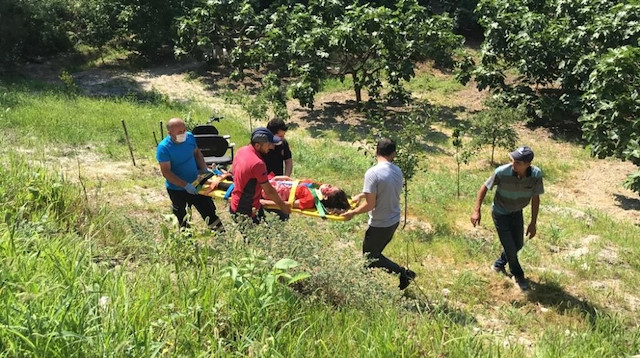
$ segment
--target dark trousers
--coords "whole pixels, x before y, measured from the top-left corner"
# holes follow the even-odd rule
[[[222,225],[219,218],[216,214],[216,207],[211,197],[200,195],[193,195],[183,190],[177,190],[167,189],[170,198],[172,202],[172,210],[179,222],[181,227],[189,227],[189,225],[185,219],[186,215],[186,206],[194,206],[211,229],[216,228]]]
[[[503,247],[503,251],[500,257],[494,263],[495,266],[504,267],[508,262],[511,273],[517,278],[524,278],[524,273],[518,259],[518,251],[522,249],[524,242],[523,215],[522,210],[505,215],[492,213],[493,220],[501,243]]]
[[[383,255],[382,252],[391,240],[399,224],[399,222],[389,227],[375,227],[369,226],[365,234],[363,245],[363,253],[370,259],[376,260],[369,264],[369,267],[381,267],[392,273],[400,274],[404,271],[400,266]]]
[[[281,221],[285,221],[289,220],[290,216],[289,214],[286,214],[280,210],[276,209],[264,209],[265,212],[273,213],[277,214],[279,218]]]
[[[237,212],[232,210],[231,206],[229,206],[229,211],[234,221],[237,222],[239,221],[239,216],[243,216],[251,218],[254,224],[259,224],[265,217],[265,213],[263,208],[261,207],[257,212],[255,216],[254,215],[253,217],[251,213],[246,213],[239,211]]]

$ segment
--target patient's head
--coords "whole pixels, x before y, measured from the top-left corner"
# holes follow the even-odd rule
[[[345,191],[327,184],[320,185],[320,190],[324,198],[321,202],[330,214],[339,214],[351,208],[350,207],[348,197]]]

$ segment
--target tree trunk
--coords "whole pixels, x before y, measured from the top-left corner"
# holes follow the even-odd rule
[[[404,220],[402,229],[404,229],[407,223],[408,207],[407,201],[408,195],[408,184],[405,180],[404,187]]]
[[[494,157],[495,147],[495,143],[496,139],[494,138],[492,142],[492,146],[491,161],[492,166],[494,163]]]
[[[358,77],[356,72],[354,72],[352,73],[352,77],[354,84],[354,88],[356,96],[356,101],[358,105],[361,103],[361,92],[362,88],[359,82]]]
[[[458,199],[460,196],[460,162],[458,162],[458,168],[456,178],[457,176],[458,182]]]

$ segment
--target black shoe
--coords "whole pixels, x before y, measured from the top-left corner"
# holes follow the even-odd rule
[[[399,289],[402,290],[406,289],[409,285],[411,281],[412,281],[416,278],[417,274],[411,270],[405,268],[403,272],[400,274],[399,281]]]
[[[493,264],[495,265],[492,265],[492,270],[498,273],[500,273],[506,276],[511,277],[511,275],[506,271],[505,266],[501,266],[497,265]]]
[[[220,220],[221,219],[217,219],[213,224],[209,225],[209,227],[212,233],[224,234],[225,232],[224,226]]]
[[[524,277],[518,277],[515,279],[517,284],[523,292],[524,291],[528,291],[529,289],[529,285],[527,279]]]

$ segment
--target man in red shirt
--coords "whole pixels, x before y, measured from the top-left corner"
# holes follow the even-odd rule
[[[269,151],[274,149],[276,144],[280,143],[281,139],[266,128],[260,126],[252,132],[250,145],[240,148],[236,154],[232,166],[232,170],[234,187],[231,195],[230,212],[233,214],[241,214],[251,217],[254,222],[258,223],[261,217],[264,217],[264,212],[260,203],[262,190],[270,200],[273,200],[283,213],[290,214],[292,208],[280,198],[275,190],[271,185],[267,176],[267,169],[263,158]]]

